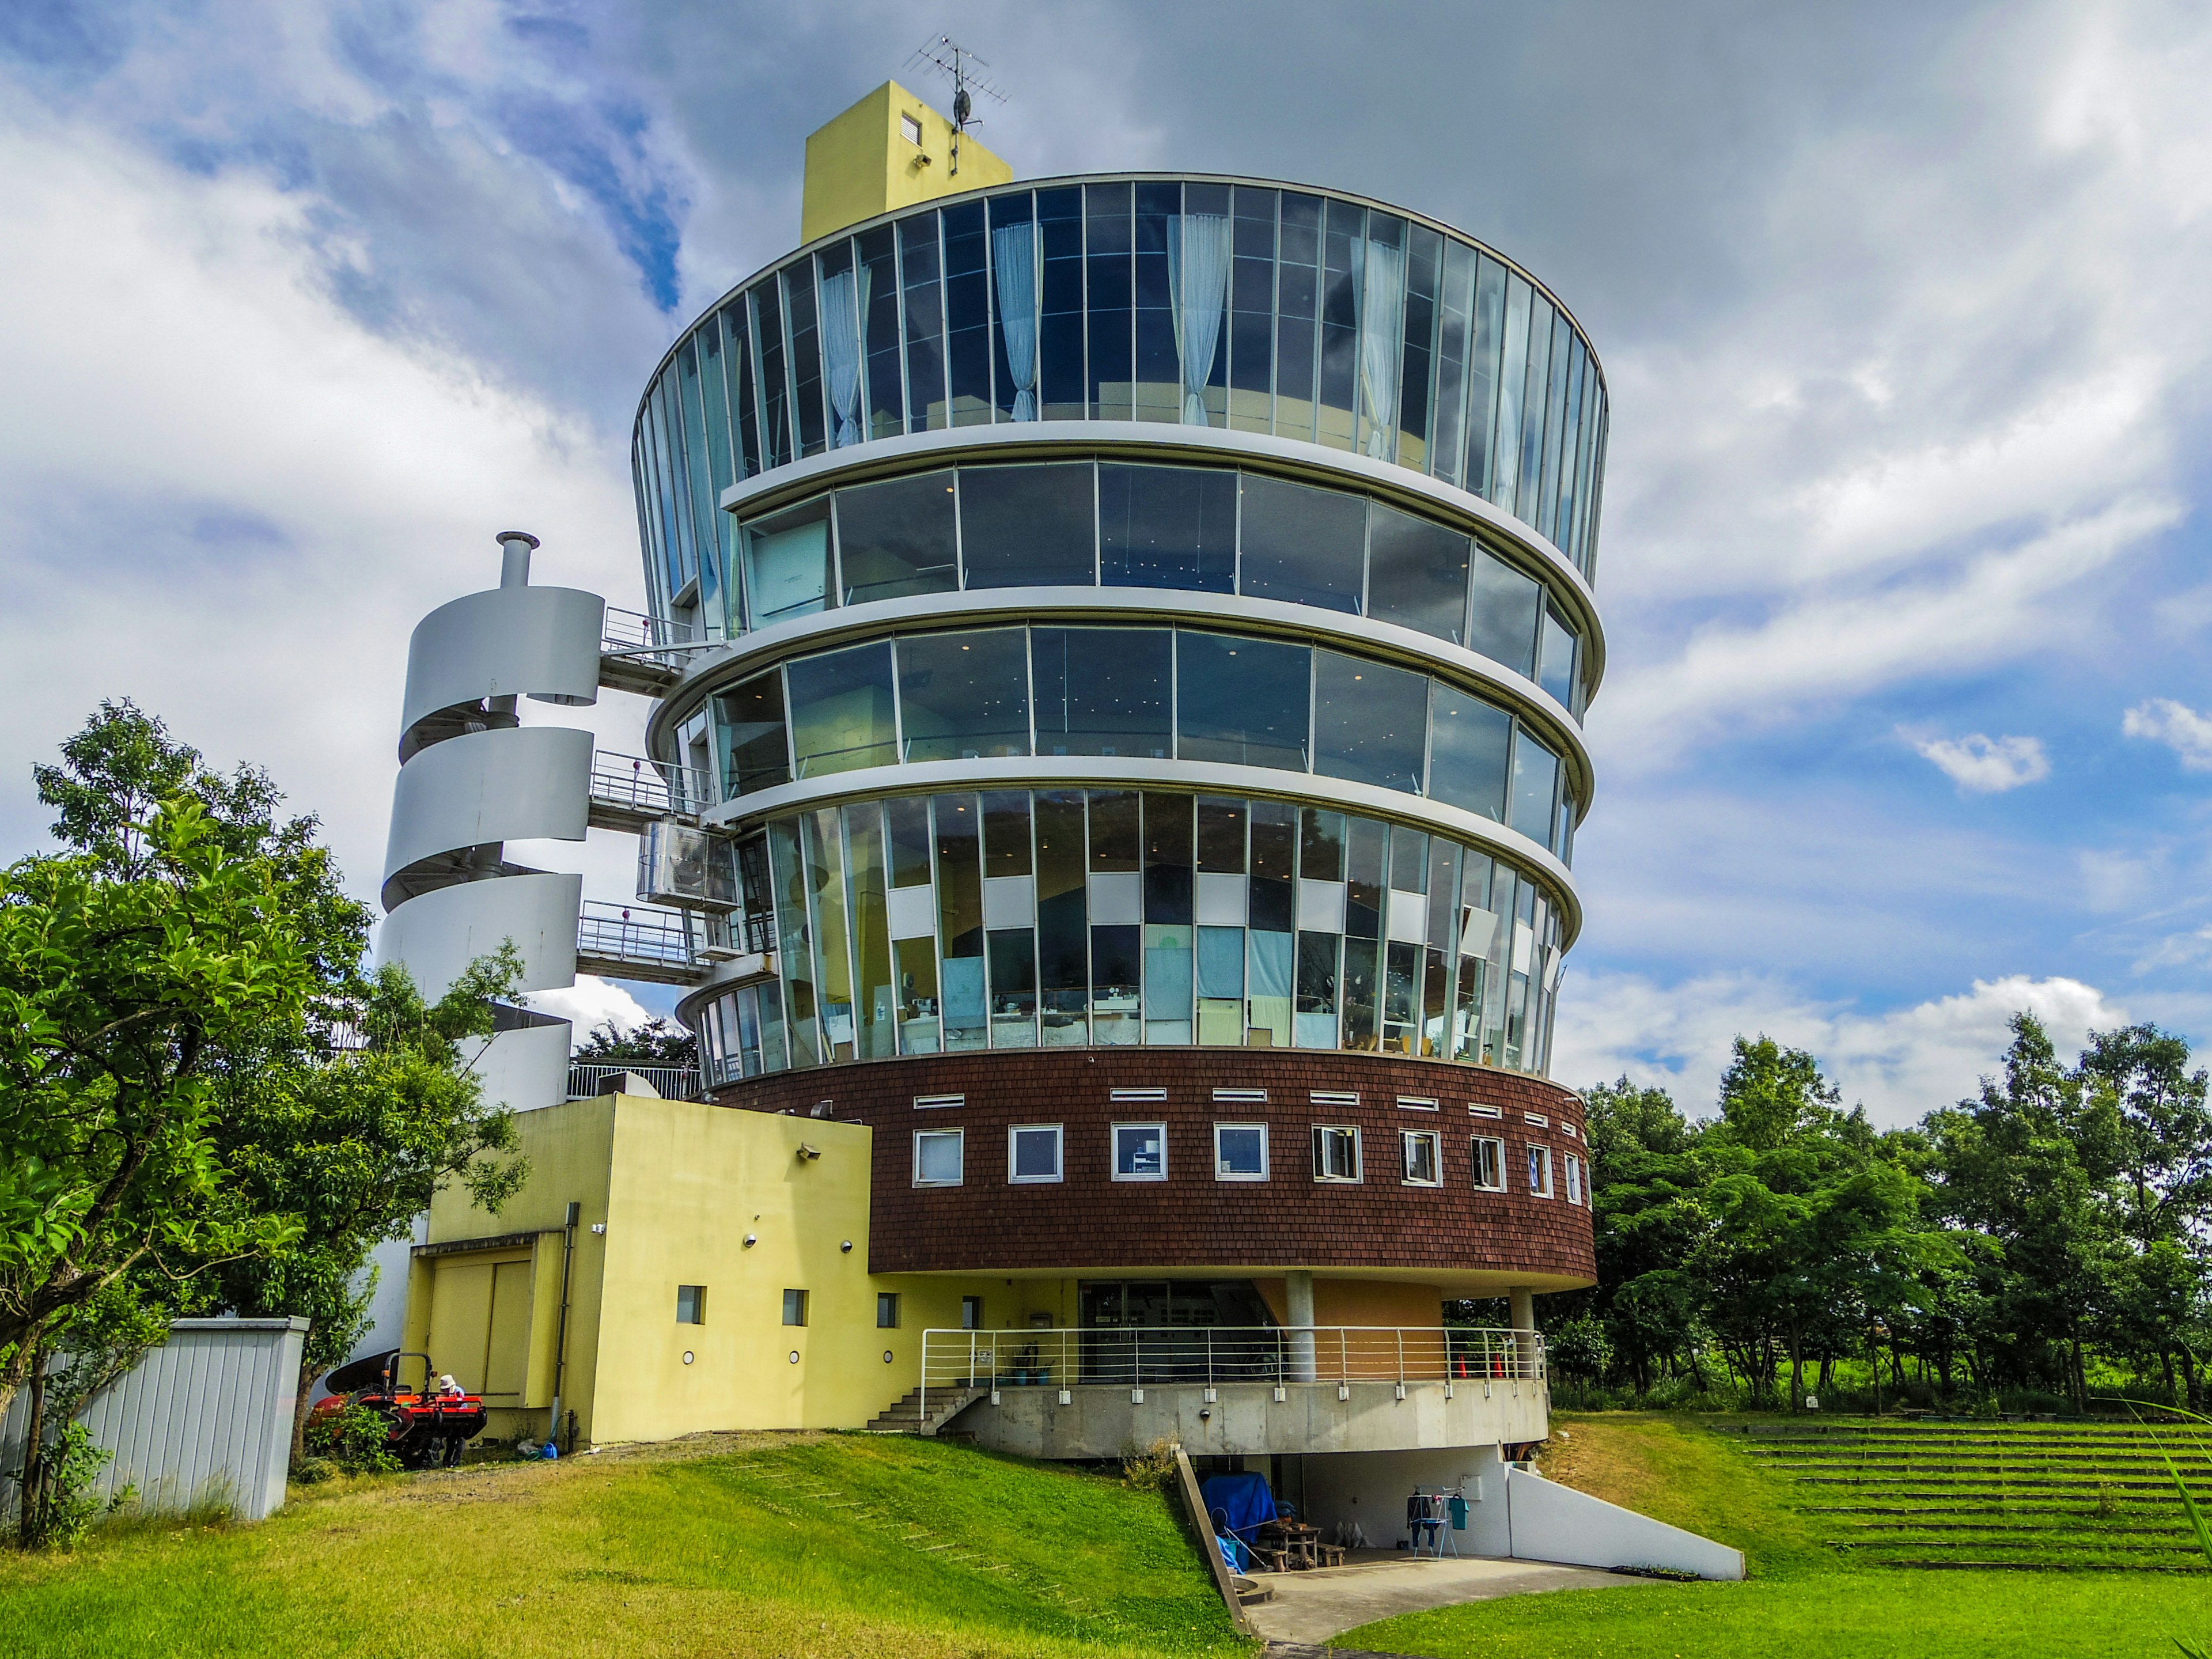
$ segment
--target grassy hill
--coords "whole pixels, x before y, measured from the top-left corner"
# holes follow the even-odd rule
[[[478,1466],[452,1474],[378,1479],[305,1492],[259,1527],[111,1528],[64,1557],[0,1556],[6,1653],[106,1659],[190,1654],[207,1659],[434,1655],[440,1659],[672,1659],[836,1656],[1181,1656],[1246,1654],[1164,1494],[1129,1491],[1111,1480],[913,1439],[855,1436],[729,1436],[561,1462]]]
[[[2143,1484],[2142,1439],[2119,1441],[2112,1464],[2039,1425],[2001,1441],[1960,1444],[1952,1425],[1847,1425],[1832,1439],[1804,1437],[1774,1421],[1735,1425],[1735,1433],[1685,1416],[1610,1414],[1554,1419],[1567,1433],[1547,1468],[1567,1483],[1743,1548],[1753,1575],[1745,1583],[1556,1593],[1438,1610],[1371,1625],[1338,1638],[1342,1645],[1452,1659],[1559,1650],[1613,1659],[1832,1659],[1911,1654],[1917,1659],[2009,1659],[2054,1645],[2113,1659],[2173,1655],[2175,1637],[2212,1640],[2212,1574],[2140,1569],[2194,1565],[2165,1550],[2179,1505]],[[1952,1569],[1939,1572],[1903,1570],[1923,1561]],[[2021,1565],[2096,1570],[2020,1571]]]

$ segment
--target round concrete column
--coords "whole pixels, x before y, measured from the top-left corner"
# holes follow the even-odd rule
[[[1509,1291],[1510,1328],[1516,1333],[1534,1333],[1536,1329],[1533,1309],[1534,1291],[1525,1287],[1513,1287]],[[1534,1341],[1516,1335],[1516,1370],[1525,1375],[1534,1371],[1537,1346]]]
[[[1309,1271],[1291,1271],[1285,1275],[1285,1302],[1290,1328],[1289,1380],[1308,1383],[1316,1380],[1314,1287],[1313,1274]]]

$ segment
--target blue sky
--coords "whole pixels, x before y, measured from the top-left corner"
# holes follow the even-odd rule
[[[1994,1061],[2011,1010],[2034,1006],[2068,1039],[2131,1018],[2212,1037],[2206,783],[2212,779],[2204,374],[2212,353],[2212,129],[2201,114],[2212,27],[2199,8],[2145,5],[1763,7],[969,5],[960,27],[1012,94],[981,135],[1025,176],[1124,166],[1231,170],[1357,188],[1451,220],[1541,273],[1586,325],[1606,364],[1614,410],[1600,580],[1612,662],[1589,726],[1601,787],[1577,848],[1589,919],[1561,1000],[1559,1073],[1571,1084],[1631,1071],[1704,1106],[1737,1030],[1804,1042],[1886,1122],[1956,1098]],[[540,574],[637,604],[638,563],[624,454],[633,399],[672,334],[725,287],[795,242],[804,134],[891,74],[937,20],[892,6],[21,3],[0,12],[0,849],[43,844],[27,771],[106,695],[133,695],[222,763],[250,757],[317,813],[365,896],[381,855],[406,630],[430,606],[492,579],[492,532],[519,523],[544,537]],[[586,847],[533,849],[621,897],[629,849],[597,834]],[[611,696],[589,717],[610,748],[637,747],[641,706]],[[584,987],[577,1010],[626,1007],[620,991]]]

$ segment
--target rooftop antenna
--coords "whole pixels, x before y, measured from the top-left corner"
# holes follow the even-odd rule
[[[969,127],[981,124],[981,118],[973,117],[973,93],[979,93],[1002,105],[1007,101],[1006,94],[991,82],[971,77],[971,68],[990,68],[988,63],[944,34],[930,39],[913,54],[902,69],[920,63],[933,66],[950,78],[954,85],[950,176],[957,175],[961,138]]]

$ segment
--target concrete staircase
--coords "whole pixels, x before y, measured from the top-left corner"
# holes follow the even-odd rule
[[[864,1432],[899,1433],[933,1437],[958,1413],[988,1391],[981,1389],[939,1388],[929,1390],[927,1418],[923,1414],[923,1390],[918,1387],[866,1425]]]

